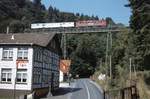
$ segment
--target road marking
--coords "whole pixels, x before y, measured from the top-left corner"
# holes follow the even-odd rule
[[[88,99],[90,99],[90,95],[88,87],[84,81],[84,84],[86,88],[88,96]]]
[[[92,81],[89,82],[96,87],[97,89],[98,87],[98,89],[102,94],[103,92],[103,91],[101,87],[94,82]]]
[[[102,98],[99,99],[103,99],[104,97],[104,93],[102,89],[97,83],[92,81],[91,79],[90,81],[90,85],[91,83],[94,87],[95,85],[95,89],[96,87],[100,93],[100,97]]]

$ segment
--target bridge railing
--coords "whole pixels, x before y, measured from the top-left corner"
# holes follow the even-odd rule
[[[81,27],[83,28],[79,27],[73,27],[69,28],[53,28],[45,29],[47,28],[41,29],[34,29],[26,30],[25,32],[31,33],[29,32],[34,32],[39,33],[37,32],[41,33],[39,32],[55,33],[59,33],[57,34],[64,33],[75,33],[73,34],[80,33],[97,33],[102,32],[100,33],[104,32],[102,33],[109,32],[118,32],[124,30],[122,29],[127,29],[125,28],[118,28],[114,27],[110,28],[106,27]]]

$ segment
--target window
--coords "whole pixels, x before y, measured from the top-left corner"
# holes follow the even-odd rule
[[[3,48],[3,59],[13,59],[13,48]]]
[[[11,82],[11,79],[12,73],[11,69],[2,69],[1,80],[3,82]]]
[[[25,69],[21,69],[17,70],[17,83],[27,83],[27,70]]]
[[[28,48],[18,48],[18,59],[28,59]]]

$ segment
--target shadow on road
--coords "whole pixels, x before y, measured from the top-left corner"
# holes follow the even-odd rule
[[[82,89],[83,88],[70,88],[62,87],[57,90],[53,92],[52,93],[53,96],[57,96],[64,95],[69,93],[78,91]]]

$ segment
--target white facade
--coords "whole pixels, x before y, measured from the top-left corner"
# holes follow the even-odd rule
[[[33,89],[46,88],[51,88],[55,89],[59,87],[59,55],[55,53],[50,51],[45,48],[38,46],[31,47],[23,46],[14,47],[12,46],[6,46],[2,47],[1,45],[0,50],[0,89],[21,90],[26,91],[24,90],[32,91]],[[15,79],[16,77],[16,81],[15,83]]]
[[[17,48],[19,47],[10,47],[12,51],[13,52],[6,52],[8,51],[4,52],[5,48],[10,48],[8,47],[0,47],[0,89],[8,89],[12,90],[10,89],[23,90],[31,90],[32,86],[32,66],[33,60],[32,62],[33,54],[33,48],[29,47],[27,49],[27,59],[24,60],[26,62],[22,63],[18,63],[22,61],[24,61],[17,58],[19,57],[18,55],[19,50],[18,49],[22,47]],[[23,55],[22,51],[20,55]],[[15,79],[16,77],[16,81],[15,83]],[[4,53],[6,54],[4,55]]]
[[[59,82],[63,82],[64,80],[64,74],[60,69],[59,74],[60,72],[59,77]]]

